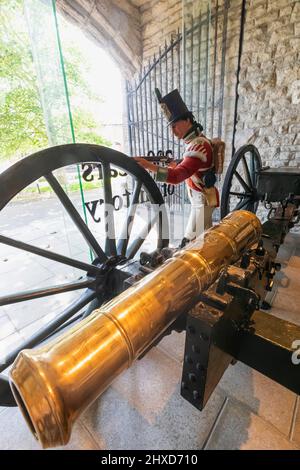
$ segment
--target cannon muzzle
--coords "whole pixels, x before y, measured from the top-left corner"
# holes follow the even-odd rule
[[[173,323],[177,316],[186,311],[194,305],[198,295],[216,280],[222,268],[238,260],[243,252],[261,238],[261,225],[255,214],[245,211],[238,211],[230,214],[216,226],[178,252],[152,273],[95,311],[88,317],[62,335],[39,349],[22,351],[17,358],[10,372],[11,385],[17,402],[32,432],[44,448],[67,444],[69,440],[74,421],[112,382],[122,371],[126,369]]]

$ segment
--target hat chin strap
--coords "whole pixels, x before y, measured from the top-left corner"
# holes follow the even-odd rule
[[[203,130],[203,126],[201,124],[194,120],[194,123],[193,121],[192,125],[187,132],[183,137],[183,139],[184,139],[193,132],[197,133],[199,135]]]

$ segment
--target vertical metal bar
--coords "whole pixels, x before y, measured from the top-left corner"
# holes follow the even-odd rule
[[[140,71],[139,78],[139,89],[140,111],[141,115],[140,119],[141,125],[140,124],[142,143],[142,147],[143,155],[144,157],[146,153],[145,148],[145,137],[144,118],[143,100],[143,96],[142,89],[143,89],[142,84],[142,74]]]
[[[171,38],[171,90],[175,89],[174,88],[174,49],[173,38]],[[175,148],[174,141],[174,135],[172,132],[172,151],[174,157]]]
[[[191,50],[190,57],[191,55],[190,74],[190,88],[191,92],[190,104],[191,102],[190,110],[193,111],[193,81],[194,83],[193,76],[193,55],[194,37],[194,29],[193,31],[194,25],[194,19],[192,14],[191,23],[191,39],[190,44]]]
[[[226,56],[227,36],[228,16],[229,4],[229,0],[226,0],[224,6],[224,19],[223,26],[222,49],[221,71],[220,80],[220,88],[219,109],[218,132],[218,137],[220,138],[222,134],[223,109],[224,99],[224,84],[225,78]]]
[[[182,42],[183,56],[183,68],[182,73],[183,93],[184,101],[186,101],[186,29],[185,22],[183,19],[183,38]]]
[[[130,156],[133,156],[133,151],[132,134],[131,125],[132,127],[131,120],[131,116],[129,102],[129,83],[127,79],[126,82],[126,96],[127,112],[127,116],[128,134],[129,146]]]
[[[215,99],[215,92],[216,72],[217,55],[218,35],[218,0],[216,0],[215,21],[215,27],[214,48],[214,58],[213,73],[212,94],[212,100],[211,125],[211,137],[213,137],[214,131],[214,119]]]
[[[147,93],[147,81],[148,77],[146,77],[146,69],[144,66],[144,78],[145,76],[144,83],[144,89],[145,105],[145,109],[146,127],[145,131],[146,133],[146,141],[147,149],[144,155],[146,155],[149,150],[149,125],[148,112]]]
[[[180,41],[178,41],[177,52],[178,70],[178,89],[181,94],[181,49],[183,42],[181,39],[181,43],[180,45]],[[180,37],[180,33],[178,29],[178,40]],[[181,45],[181,47],[179,46]]]
[[[235,150],[235,139],[237,120],[237,112],[239,96],[238,89],[240,78],[241,60],[244,38],[244,31],[246,15],[246,0],[242,0],[241,11],[240,33],[239,42],[238,60],[237,69],[237,77],[235,91],[235,97],[234,120],[233,126],[232,145],[232,157],[234,156]]]
[[[159,143],[158,138],[158,104],[156,99],[155,101],[155,115],[156,133],[156,154],[158,151],[158,147]],[[157,68],[155,64],[154,69],[154,80],[155,88],[157,88]],[[154,65],[156,61],[156,56],[154,54]]]
[[[149,74],[149,87],[150,105],[150,110],[151,128],[151,150],[154,150],[154,134],[153,115],[153,101],[152,84],[151,73],[150,71]],[[149,72],[150,70],[150,59],[148,62],[148,66]]]
[[[165,94],[169,93],[168,92],[168,59],[167,44],[165,40]],[[167,127],[166,132],[167,141],[166,144],[167,148],[165,149],[168,150],[169,148],[169,130]]]
[[[139,157],[141,154],[141,147],[140,130],[139,116],[138,105],[138,92],[136,80],[134,81],[135,87],[135,93],[136,101],[135,106],[136,104],[136,123],[137,135],[138,143]]]
[[[136,156],[138,155],[137,151],[136,138],[136,130],[135,125],[136,125],[135,121],[134,106],[134,93],[131,86],[130,85],[129,102],[131,115],[131,119],[132,133],[133,139],[134,155]]]
[[[201,53],[201,49],[202,29],[202,14],[200,10],[199,21],[199,27],[198,38],[199,43],[198,54],[198,101],[197,99],[198,114],[199,118],[201,115],[201,122],[203,118],[200,104],[201,102],[201,59],[202,61]]]
[[[163,92],[163,88],[162,71],[162,58],[161,47],[159,47],[159,63],[160,81],[160,86],[161,92]],[[163,116],[161,112],[161,114],[161,150],[164,150],[164,129]]]
[[[181,91],[181,47],[183,47],[183,35],[181,41],[179,41],[180,35],[179,29],[178,32],[178,41],[177,52],[178,70],[178,89],[180,93]],[[179,160],[180,156],[180,141],[177,141],[177,157]],[[181,42],[181,46],[180,48],[180,44]]]
[[[208,92],[208,69],[209,49],[209,6],[207,7],[206,30],[206,72],[205,91],[205,101],[204,108],[205,106],[204,113],[204,129],[206,133],[207,119],[207,112]]]

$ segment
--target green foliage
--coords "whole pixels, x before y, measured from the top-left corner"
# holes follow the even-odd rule
[[[51,123],[46,127],[35,67],[33,61],[29,37],[23,11],[23,0],[0,0],[0,160],[18,158],[49,146],[49,133],[51,133]],[[65,67],[71,100],[75,133],[76,141],[108,145],[110,143],[101,137],[99,126],[88,109],[88,100],[96,101],[101,99],[90,92],[85,82],[83,72],[85,64],[84,58],[79,54],[74,45],[63,45],[65,54]],[[66,132],[62,124],[60,132],[59,122],[64,120],[69,125],[66,105],[57,114],[58,127],[53,131],[58,133],[59,142],[70,142],[70,131]],[[55,101],[57,93],[63,95],[64,89],[52,89],[47,102]]]

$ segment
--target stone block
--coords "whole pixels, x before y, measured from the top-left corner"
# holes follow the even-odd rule
[[[234,400],[229,400],[226,405],[208,442],[205,448],[212,450],[299,450],[298,446],[291,442],[281,433],[269,423],[255,414],[246,406]]]
[[[220,381],[219,386],[226,394],[229,398],[233,398],[237,401],[246,405],[257,415],[261,417],[271,424],[288,438],[292,420],[296,397],[296,394],[253,369],[241,363],[237,364],[228,368]],[[269,400],[272,395],[272,401]]]
[[[17,408],[7,408],[1,413],[0,426],[0,450],[42,450],[41,446],[31,433],[19,409]],[[55,448],[58,450],[95,450],[99,449],[98,445],[93,439],[85,428],[78,422],[74,427],[70,442],[66,446]]]
[[[206,440],[225,399],[222,392],[216,390],[202,414],[180,396],[179,388],[181,373],[181,365],[154,347],[141,361],[136,362],[130,369],[117,378],[113,385],[83,414],[82,421],[102,449],[201,449]]]

